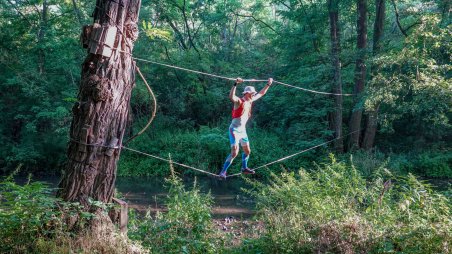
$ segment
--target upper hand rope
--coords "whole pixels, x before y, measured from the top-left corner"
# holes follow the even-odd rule
[[[208,73],[190,69],[177,66],[158,62],[150,60],[135,57],[131,57],[136,60],[153,64],[167,67],[181,70],[185,71],[199,74],[228,80],[236,80],[236,78],[232,78],[224,76]],[[301,90],[308,92],[319,94],[329,95],[340,96],[351,96],[354,94],[342,94],[326,92],[318,91],[301,87],[296,86],[281,82],[275,80],[272,82],[276,83],[289,87]],[[247,82],[265,82],[268,80],[254,79],[245,79],[242,81]]]
[[[273,80],[275,81],[272,82],[277,83],[286,86],[301,90],[313,93],[320,94],[328,95],[341,96],[351,96],[354,94],[341,94],[325,92],[318,91],[304,88],[296,86],[281,82]]]

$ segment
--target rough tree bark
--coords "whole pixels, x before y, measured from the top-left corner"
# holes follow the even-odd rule
[[[57,195],[67,201],[79,202],[88,210],[90,209],[89,198],[104,202],[111,202],[113,194],[116,175],[117,164],[120,154],[120,147],[124,134],[129,112],[129,103],[132,89],[135,84],[135,72],[136,66],[131,57],[134,42],[138,37],[138,16],[141,0],[97,0],[94,15],[94,26],[84,27],[82,37],[85,45],[88,49],[88,54],[82,65],[81,80],[78,97],[78,101],[72,108],[73,118],[70,130],[70,141],[67,152],[68,159]],[[108,39],[112,45],[106,46]]]
[[[357,0],[357,9],[358,13],[357,24],[357,54],[355,71],[354,104],[355,105],[352,111],[349,126],[349,130],[351,134],[349,142],[349,149],[359,148],[360,136],[361,132],[359,131],[361,127],[362,113],[362,108],[358,104],[360,101],[361,93],[365,87],[366,75],[366,62],[365,64],[367,54],[366,50],[367,44],[367,0]]]
[[[331,46],[331,57],[334,75],[333,82],[333,92],[337,94],[341,94],[342,92],[341,69],[340,52],[340,44],[339,17],[339,0],[328,0],[328,8],[330,24]],[[336,151],[341,153],[345,149],[343,148],[342,129],[342,96],[334,96],[334,113],[332,118],[333,122],[332,125],[334,133],[335,140],[334,145]]]
[[[376,0],[376,15],[374,24],[373,47],[373,55],[375,56],[381,49],[381,42],[383,35],[384,31],[385,9],[385,0]],[[378,120],[378,114],[379,106],[378,104],[368,111],[366,118],[366,127],[363,141],[361,146],[365,149],[370,149],[373,147],[377,128]],[[372,77],[376,71],[377,66],[372,66]]]

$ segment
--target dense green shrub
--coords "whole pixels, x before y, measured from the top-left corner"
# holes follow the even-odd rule
[[[420,155],[415,162],[414,168],[414,172],[419,173],[426,176],[441,178],[442,177],[452,178],[452,152],[446,153],[440,153],[431,152],[425,153]]]
[[[90,220],[96,217],[93,213],[84,212],[80,204],[63,202],[55,197],[52,189],[42,182],[33,182],[29,179],[24,185],[16,184],[11,176],[0,181],[0,253],[7,253],[120,253],[128,253],[130,249],[129,242],[114,231],[111,235],[92,235],[87,226]],[[92,201],[93,205],[105,207],[106,205],[97,201]],[[68,224],[70,218],[78,218],[76,224]]]
[[[420,176],[432,178],[452,178],[452,152],[447,150],[419,151],[420,152],[402,153],[397,154],[393,153],[385,154],[377,150],[371,151],[357,151],[352,154],[353,163],[366,178],[372,177],[373,173],[384,165],[386,165],[395,172],[405,174],[412,173]],[[344,159],[350,154],[347,154],[341,157]]]
[[[130,224],[129,237],[135,240],[140,240],[144,246],[150,249],[152,253],[217,253],[221,245],[220,240],[216,238],[215,233],[211,219],[211,213],[212,197],[208,194],[204,194],[200,193],[196,183],[191,190],[186,190],[180,178],[174,175],[167,179],[169,186],[168,200],[166,202],[168,212],[164,213],[159,213],[154,217],[151,216],[149,210],[143,219],[133,219]]]
[[[331,163],[322,165],[312,172],[301,170],[297,173],[285,173],[280,176],[274,175],[269,185],[253,181],[254,188],[250,193],[256,197],[259,211],[259,218],[265,222],[266,232],[259,240],[250,242],[248,251],[271,253],[310,253],[314,252],[355,253],[448,253],[452,237],[451,203],[447,198],[433,191],[429,185],[420,181],[410,174],[406,177],[396,177],[383,167],[376,171],[371,182],[367,182],[354,166],[336,162],[334,158]]]
[[[22,186],[18,185],[11,180],[14,180],[10,177],[0,182],[0,229],[0,242],[1,240],[0,249],[3,252],[25,252],[30,251],[34,241],[41,237],[53,237],[62,232],[63,224],[61,218],[61,212],[55,209],[57,200],[50,194],[51,189],[41,182],[29,182]]]

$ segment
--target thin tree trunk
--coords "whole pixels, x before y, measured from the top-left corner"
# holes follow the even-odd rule
[[[193,48],[198,54],[199,58],[200,57],[200,53],[197,48],[194,42],[191,34],[191,30],[189,25],[188,23],[188,19],[186,13],[186,0],[183,0],[183,7],[181,9],[183,16],[185,24],[185,26],[187,31],[188,37],[190,44]]]
[[[361,123],[362,117],[362,107],[358,105],[360,101],[361,93],[365,87],[366,75],[366,62],[367,33],[367,0],[357,0],[357,9],[358,13],[357,24],[357,55],[355,71],[354,104],[355,105],[352,112],[349,125],[350,133],[351,133],[349,143],[349,149],[359,148],[360,134]]]
[[[39,48],[38,51],[38,69],[40,74],[43,74],[45,70],[45,47],[42,45],[44,42],[45,35],[47,27],[48,17],[48,5],[47,0],[44,0],[43,2],[41,15],[40,26],[38,33],[38,43],[37,43]]]
[[[100,24],[104,27],[112,28],[117,27],[118,31],[115,36],[113,47],[119,50],[113,50],[111,57],[89,53],[82,66],[81,83],[77,102],[72,109],[73,118],[70,130],[70,141],[67,152],[68,159],[64,172],[62,180],[59,185],[60,190],[57,195],[66,201],[79,202],[88,210],[90,208],[89,199],[105,202],[111,202],[115,183],[117,164],[120,154],[120,149],[126,126],[129,113],[129,103],[132,89],[135,84],[135,64],[130,55],[132,51],[134,42],[138,36],[138,16],[141,0],[123,0],[118,2],[111,0],[97,0],[94,22]],[[102,47],[102,42],[97,45]]]
[[[383,35],[384,31],[385,9],[385,0],[376,0],[376,14],[374,26],[373,45],[373,56],[377,55],[381,49],[381,42]],[[378,123],[378,115],[379,105],[376,106],[368,111],[366,118],[366,127],[363,141],[361,146],[365,149],[370,149],[373,147]],[[378,66],[372,66],[372,76],[375,76]]]
[[[363,141],[362,147],[367,150],[371,149],[373,147],[376,133],[378,124],[378,114],[379,106],[375,106],[372,110],[367,113],[366,124],[366,130]]]
[[[75,13],[78,21],[80,25],[83,25],[83,21],[79,8],[77,6],[76,0],[72,0],[72,2],[74,10]]]
[[[385,13],[386,15],[385,8],[385,0],[376,0],[376,15],[374,24],[373,45],[373,55],[375,55],[380,51],[381,45],[381,40],[383,36],[384,31],[384,27]]]
[[[340,44],[339,17],[339,0],[328,0],[328,8],[330,24],[331,46],[331,57],[334,75],[333,82],[333,92],[337,94],[341,94],[342,92],[341,69],[340,52],[341,51]],[[340,153],[343,152],[342,127],[342,96],[334,96],[334,106],[335,106],[333,118],[333,125],[332,123],[335,138],[334,145],[336,151]]]

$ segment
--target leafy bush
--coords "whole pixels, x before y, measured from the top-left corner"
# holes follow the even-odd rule
[[[452,178],[452,153],[437,153],[432,152],[426,153],[420,155],[415,163],[414,167],[414,171],[427,176],[439,178],[443,177]]]
[[[0,250],[6,252],[27,252],[35,240],[41,237],[54,237],[62,232],[63,222],[61,218],[62,213],[56,209],[56,199],[50,195],[51,189],[41,182],[29,182],[23,186],[18,185],[13,182],[11,177],[5,180],[0,182],[0,229],[0,240],[1,238]]]
[[[371,178],[374,172],[384,165],[386,165],[391,168],[394,172],[405,174],[411,173],[425,177],[434,178],[452,178],[452,152],[447,150],[443,151],[439,150],[433,151],[426,151],[394,154],[394,153],[385,154],[377,150],[371,151],[358,151],[352,154],[353,158],[353,163],[366,178]],[[348,154],[341,157],[345,159]]]
[[[352,161],[354,166],[358,169],[363,176],[367,178],[371,178],[376,171],[385,165],[391,160],[385,154],[375,149],[366,151],[362,150],[359,150],[351,154]],[[349,154],[347,154],[343,156],[342,155],[342,159],[346,159]]]
[[[7,253],[101,253],[130,253],[130,242],[114,232],[108,235],[92,235],[86,226],[90,219],[96,217],[92,213],[84,212],[80,204],[63,202],[54,197],[53,190],[43,183],[28,181],[24,186],[16,184],[11,176],[0,182],[0,253]],[[78,218],[75,225],[69,225],[69,218]],[[105,204],[93,200],[93,205],[105,206]]]
[[[452,178],[452,153],[449,151],[428,151],[415,154],[405,154],[393,155],[390,161],[390,166],[395,169],[403,173],[414,173],[422,176],[436,178]]]
[[[280,176],[273,175],[269,185],[249,180],[255,189],[249,192],[256,197],[259,211],[259,218],[265,222],[266,232],[259,240],[248,243],[248,251],[271,253],[309,253],[315,252],[354,253],[448,253],[451,242],[452,221],[450,215],[451,203],[447,198],[433,191],[429,185],[420,181],[410,174],[406,177],[397,177],[384,168],[377,170],[371,182],[367,182],[353,165],[336,162],[333,157],[331,162],[322,165],[312,172],[301,170],[297,173],[285,173]]]
[[[211,222],[211,213],[212,197],[208,194],[201,194],[195,183],[192,190],[187,191],[179,177],[173,175],[167,179],[169,186],[168,199],[166,203],[168,213],[159,213],[152,219],[149,210],[143,220],[131,220],[131,226],[129,232],[129,238],[136,240],[140,240],[144,246],[150,249],[152,253],[216,253],[221,245],[220,241],[215,237],[213,225]]]

